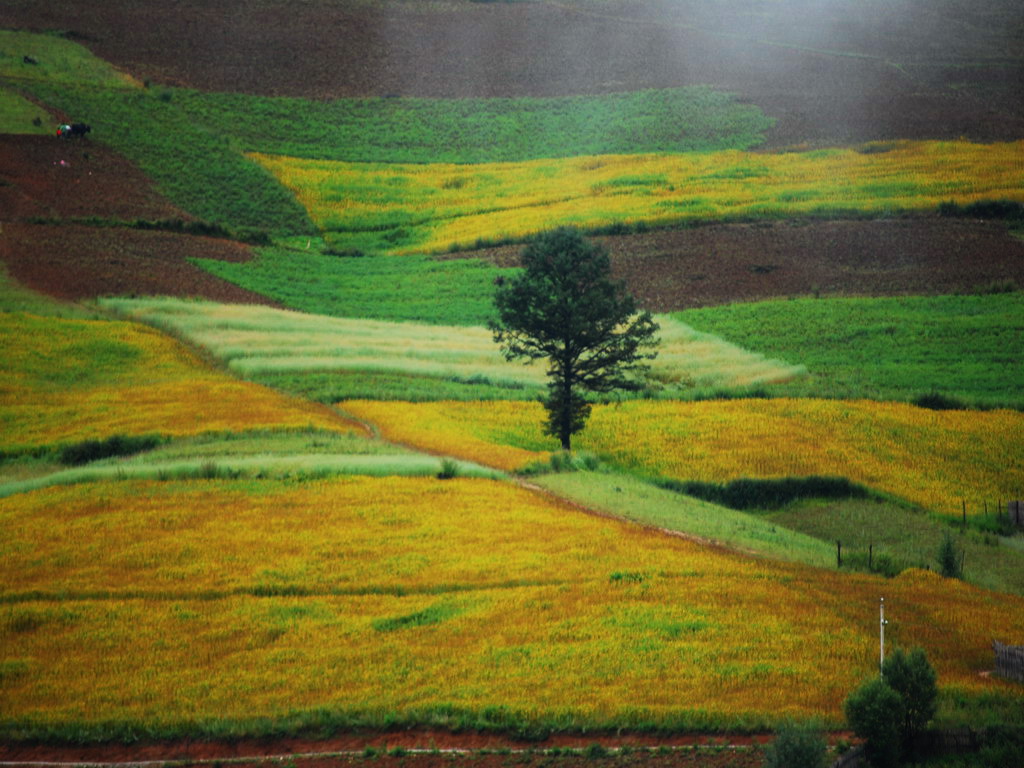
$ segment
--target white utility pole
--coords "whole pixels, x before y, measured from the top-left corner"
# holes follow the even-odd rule
[[[884,596],[880,600],[880,677],[882,674],[882,667],[884,663],[885,653],[885,626],[888,622],[885,620],[884,605]]]

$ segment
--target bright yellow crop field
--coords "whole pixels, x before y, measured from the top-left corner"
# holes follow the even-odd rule
[[[0,376],[0,422],[4,450],[16,449],[121,435],[147,434],[186,435],[210,431],[243,430],[264,427],[317,427],[347,431],[359,428],[320,406],[290,398],[213,370],[179,344],[156,330],[132,323],[65,319],[5,313],[0,314],[0,353],[5,361]]]
[[[1024,484],[1024,414],[1011,411],[934,411],[899,403],[789,399],[699,402],[642,401],[596,406],[585,430],[574,440],[574,448],[594,452],[617,464],[676,479],[724,482],[736,479],[818,475],[838,475],[942,513],[959,514],[964,499],[971,510],[980,511],[982,501],[1009,500]],[[385,436],[425,450],[446,453],[513,470],[557,448],[557,442],[542,435],[543,409],[538,403],[388,403],[386,407],[369,401],[348,401],[342,405],[348,412],[377,424]]]
[[[551,499],[498,481],[344,478],[308,484],[262,481],[127,482],[36,492],[0,501],[0,521],[5,531],[0,562],[0,669],[4,669],[6,725],[137,722],[152,727],[328,713],[377,719],[500,707],[539,720],[565,715],[569,723],[626,725],[639,722],[710,727],[769,724],[786,715],[814,715],[839,723],[844,696],[877,665],[877,598],[886,596],[890,643],[924,645],[944,687],[1015,695],[1010,685],[977,674],[991,666],[991,638],[1024,639],[1024,601],[912,570],[892,581],[742,557],[615,520],[589,516]]]
[[[256,154],[252,156],[294,193],[320,227],[362,247],[369,233],[394,232],[393,242],[379,234],[372,247],[392,253],[435,252],[472,245],[479,239],[521,238],[560,225],[590,229],[621,222],[662,224],[697,219],[801,215],[853,211],[872,214],[894,211],[932,209],[949,199],[962,204],[985,198],[1024,201],[1020,170],[1024,163],[1024,142],[985,144],[963,142],[901,141],[867,146],[865,151],[843,148],[783,153],[728,151],[674,155],[614,155],[472,165],[347,163]]]

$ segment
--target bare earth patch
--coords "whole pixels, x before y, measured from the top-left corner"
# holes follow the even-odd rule
[[[210,258],[244,263],[253,257],[250,248],[243,244],[227,240],[117,227],[98,227],[79,224],[42,224],[37,222],[93,218],[110,221],[193,219],[161,196],[137,167],[104,145],[88,140],[64,140],[52,136],[0,135],[0,257],[12,277],[33,290],[64,299],[80,299],[104,295],[143,294],[200,297],[218,301],[273,304],[270,300],[213,276],[190,263],[188,258]]]
[[[938,0],[874,5],[868,14],[858,0],[710,3],[694,0],[611,0],[597,4],[572,0],[529,2],[384,2],[311,0],[298,6],[286,0],[183,0],[173,3],[150,0],[78,0],[73,3],[45,3],[20,0],[0,7],[0,27],[69,30],[94,52],[141,79],[202,89],[320,98],[389,95],[443,97],[555,96],[706,84],[735,92],[777,119],[769,145],[845,143],[898,138],[959,138],[1006,140],[1024,136],[1024,104],[1019,97],[1024,71],[1024,15],[1017,0],[990,0],[977,4]]]
[[[711,225],[687,229],[598,238],[610,251],[615,278],[623,280],[646,308],[660,312],[743,301],[810,295],[859,295],[872,296],[972,292],[1010,281],[1024,288],[1024,242],[1010,235],[1002,223],[935,218],[864,221],[780,222]],[[503,266],[517,265],[523,246],[507,246],[452,255],[487,259]]]
[[[174,206],[153,189],[148,177],[129,161],[104,145],[88,139],[60,139],[54,136],[0,134],[0,219],[9,221],[28,217],[61,218],[93,216],[106,219],[191,219],[186,213]]]
[[[166,232],[91,227],[76,225],[40,225],[14,223],[4,224],[0,244],[0,257],[12,277],[30,289],[59,298],[72,300],[107,295],[161,295],[204,298],[220,302],[275,304],[267,298],[210,275],[186,260],[192,257],[220,259],[230,261],[247,261],[252,257],[247,246],[227,240],[179,235]]]

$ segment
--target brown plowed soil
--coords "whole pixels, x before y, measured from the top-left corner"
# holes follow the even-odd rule
[[[153,189],[149,179],[131,162],[103,145],[88,139],[59,139],[54,136],[0,134],[0,220],[9,221],[28,217],[65,218],[93,217],[124,220],[191,219],[189,215],[173,205]]]
[[[92,227],[76,225],[40,225],[14,223],[4,224],[0,240],[0,257],[12,277],[28,288],[57,298],[73,300],[108,295],[160,295],[204,298],[221,302],[274,304],[268,299],[211,275],[188,262],[188,258],[210,258],[231,261],[246,261],[252,257],[246,246],[228,240],[180,235],[166,232]]]
[[[780,222],[714,225],[633,235],[595,238],[609,250],[615,277],[625,281],[632,294],[648,309],[659,312],[743,301],[813,295],[889,295],[973,292],[1011,283],[1024,288],[1024,241],[1012,236],[1001,222],[935,218],[864,221]],[[517,265],[523,246],[507,246],[448,256],[484,258],[503,266]]]
[[[156,192],[145,175],[129,161],[102,145],[88,140],[64,140],[48,136],[0,135],[0,258],[13,278],[31,289],[63,299],[79,299],[105,295],[141,294],[200,297],[218,301],[271,304],[270,300],[209,274],[190,263],[188,258],[208,258],[239,262],[251,260],[253,254],[246,245],[227,240],[129,228],[36,223],[40,220],[69,221],[92,218],[117,222],[193,219]]]
[[[922,138],[1014,139],[1024,137],[1024,10],[1018,0],[923,0],[865,5],[859,0],[739,0],[711,3],[701,0],[543,0],[536,2],[309,0],[298,5],[288,0],[177,0],[79,0],[57,3],[18,0],[0,5],[0,27],[69,30],[96,53],[143,80],[210,90],[315,97],[407,95],[433,97],[552,96],[708,84],[732,91],[778,120],[769,138],[772,146]]]

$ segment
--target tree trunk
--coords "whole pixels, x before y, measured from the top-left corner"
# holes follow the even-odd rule
[[[560,438],[563,452],[571,452],[571,439],[573,419],[572,385],[573,381],[571,365],[567,362],[563,365],[562,382],[562,411],[560,419]]]

